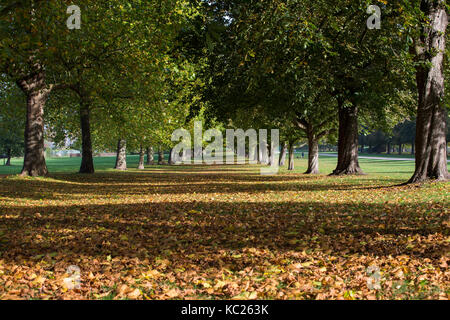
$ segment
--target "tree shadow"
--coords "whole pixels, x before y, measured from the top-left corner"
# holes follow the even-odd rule
[[[421,203],[410,205],[400,205],[361,203],[277,202],[272,201],[250,202],[190,201],[175,201],[173,202],[122,204],[95,204],[33,207],[15,206],[0,209],[0,220],[5,240],[0,245],[0,253],[3,260],[27,259],[55,252],[73,257],[80,256],[95,258],[108,256],[155,258],[170,250],[177,259],[184,260],[189,256],[207,252],[213,257],[224,250],[233,251],[248,248],[270,249],[276,252],[299,251],[314,248],[323,252],[330,251],[337,255],[359,254],[377,256],[388,256],[407,255],[438,260],[447,249],[444,242],[433,242],[432,235],[439,233],[446,234],[444,205]],[[419,247],[411,249],[409,239],[419,236],[422,240]]]

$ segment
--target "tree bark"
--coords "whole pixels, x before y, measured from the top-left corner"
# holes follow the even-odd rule
[[[315,135],[313,134],[309,134],[308,137],[308,168],[305,174],[319,174],[319,142]]]
[[[95,172],[94,167],[93,156],[91,135],[90,122],[90,107],[88,103],[82,102],[80,106],[80,120],[81,124],[82,144],[82,158],[79,173],[92,174]]]
[[[428,25],[422,27],[421,37],[416,44],[416,52],[418,61],[422,63],[416,69],[416,78],[419,96],[416,125],[415,158],[415,171],[408,183],[415,183],[431,179],[446,180],[450,178],[447,168],[446,116],[446,110],[443,102],[445,85],[444,72],[444,58],[446,42],[445,34],[448,23],[448,19],[445,6],[445,1],[441,0],[434,1],[430,0],[421,0],[421,9],[429,21]]]
[[[288,166],[288,170],[292,171],[293,169],[294,171],[294,143],[289,143],[289,155]]]
[[[117,170],[125,170],[127,169],[126,156],[126,140],[120,139],[118,141],[117,152],[115,168]]]
[[[154,163],[154,154],[153,147],[148,147],[146,152],[147,154],[146,166],[147,165],[153,165]]]
[[[7,151],[7,160],[5,164],[5,166],[11,166],[11,148],[8,148]]]
[[[44,153],[45,148],[44,143],[44,107],[50,90],[46,88],[45,81],[45,75],[44,71],[40,71],[16,82],[20,89],[25,93],[27,102],[27,109],[25,131],[24,137],[25,141],[25,151],[24,162],[21,175],[26,176],[44,176],[48,174],[48,170],[46,165]]]
[[[415,141],[413,140],[411,144],[411,155],[415,155]]]
[[[174,151],[172,147],[169,152],[169,157],[168,161],[169,165],[173,165],[175,164],[173,160],[174,158],[174,154],[173,156]]]
[[[268,163],[268,165],[272,166],[275,165],[275,161],[279,162],[279,159],[276,159],[275,156],[276,152],[275,147],[275,145],[271,140],[269,148]]]
[[[342,103],[339,104],[339,126],[338,149],[338,163],[336,168],[331,175],[345,175],[364,174],[359,166],[358,157],[358,109],[354,104],[350,107],[344,108]]]
[[[164,163],[164,150],[160,147],[159,146],[158,153],[158,165],[163,165]]]
[[[286,158],[287,148],[286,142],[282,142],[281,149],[281,151],[279,161],[279,165],[280,167],[285,165]]]
[[[402,153],[402,146],[403,148],[402,144],[399,144],[399,148],[398,153],[400,156]]]

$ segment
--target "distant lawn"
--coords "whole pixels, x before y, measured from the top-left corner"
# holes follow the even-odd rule
[[[376,157],[395,158],[409,158],[414,159],[415,157],[416,156],[409,154],[411,153],[401,153],[403,154],[393,153],[389,154],[383,153],[359,153],[359,156],[372,157]],[[326,154],[330,154],[337,155],[337,153],[335,152],[321,152],[319,153]]]
[[[360,159],[360,164],[365,173],[378,176],[387,177],[392,177],[401,178],[407,180],[414,171],[414,162],[393,161],[385,160]],[[57,173],[77,173],[81,163],[81,158],[51,158],[46,160],[50,174]],[[116,172],[113,168],[115,163],[115,157],[95,157],[94,162],[96,172]],[[322,156],[320,159],[320,171],[324,174],[328,174],[332,172],[336,165],[337,159],[332,157]],[[0,174],[19,174],[22,168],[23,159],[12,159],[12,166],[8,167],[0,164]],[[304,158],[301,158],[301,153],[296,153],[295,168],[294,172],[299,173],[306,171],[307,167],[307,154],[305,151]],[[136,155],[127,155],[127,164],[129,171],[138,171],[137,168],[139,157]],[[287,160],[286,165],[280,171],[288,173],[287,168]],[[157,168],[162,166],[154,165],[146,168]],[[181,166],[180,169],[184,168],[186,166]]]

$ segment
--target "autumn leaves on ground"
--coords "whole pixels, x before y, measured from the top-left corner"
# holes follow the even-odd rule
[[[103,172],[90,176],[71,174],[53,174],[46,178],[21,178],[13,175],[0,177],[0,299],[237,299],[448,299],[450,292],[450,274],[448,270],[448,212],[450,187],[448,183],[435,183],[403,187],[395,186],[407,178],[408,174],[393,175],[376,173],[360,177],[344,177],[312,176],[282,171],[276,176],[260,176],[258,166],[154,166],[142,171],[131,170],[125,173]],[[69,290],[63,280],[68,277],[67,268],[73,264],[81,269],[81,288]]]

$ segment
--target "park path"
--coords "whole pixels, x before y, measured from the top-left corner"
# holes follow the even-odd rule
[[[363,156],[359,156],[360,159],[367,159],[380,160],[384,160],[403,161],[415,161],[415,158],[405,158],[391,157],[381,157]],[[318,155],[322,156],[335,157],[337,157],[337,154],[328,154],[321,153]],[[450,162],[450,160],[447,160],[447,162]]]

